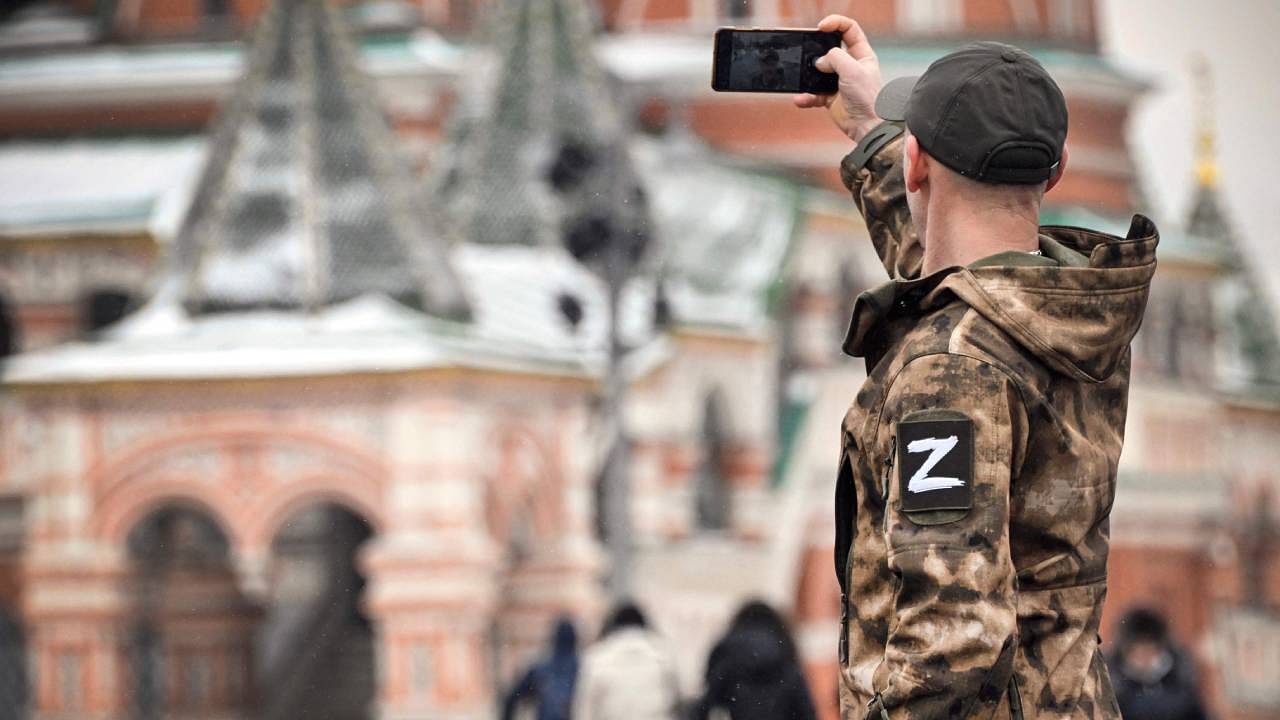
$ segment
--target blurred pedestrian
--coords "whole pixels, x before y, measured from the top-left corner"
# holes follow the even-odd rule
[[[715,720],[727,716],[729,720],[815,720],[816,713],[795,647],[785,622],[777,612],[764,602],[752,601],[742,607],[733,620],[728,631],[713,649],[708,659],[705,694],[695,707],[692,720]]]
[[[662,639],[650,628],[644,615],[635,604],[625,603],[613,610],[603,629],[600,638],[584,655],[573,706],[573,720],[675,720],[680,699],[674,660]]]
[[[1192,666],[1172,640],[1165,619],[1157,612],[1143,607],[1128,611],[1121,620],[1117,646],[1109,663],[1114,687],[1122,717],[1126,720],[1207,720],[1208,716],[1203,707]]]
[[[536,720],[569,720],[579,663],[577,648],[577,635],[572,622],[567,618],[561,617],[557,622],[550,641],[549,655],[532,666],[510,692],[505,701],[502,716],[503,720],[516,720],[518,710],[524,707],[534,707]]]

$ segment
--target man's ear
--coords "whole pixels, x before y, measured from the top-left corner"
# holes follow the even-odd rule
[[[904,176],[906,188],[909,192],[918,192],[928,179],[928,157],[921,149],[915,136],[909,133],[905,137],[904,150],[905,159]]]
[[[1051,190],[1059,181],[1062,177],[1068,164],[1068,147],[1064,144],[1062,151],[1060,160],[1053,174],[1046,184],[1045,192]]]

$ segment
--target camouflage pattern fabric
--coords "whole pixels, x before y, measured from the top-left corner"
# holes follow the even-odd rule
[[[845,596],[841,643],[841,703],[843,720],[935,720],[943,718],[1120,718],[1099,644],[1099,624],[1106,588],[1108,526],[1127,407],[1131,340],[1140,325],[1155,267],[1156,229],[1146,217],[1135,216],[1127,238],[1062,227],[1041,227],[1041,256],[1010,252],[920,278],[922,249],[906,206],[898,138],[856,171],[846,163],[843,174],[892,281],[857,298],[844,350],[867,361],[868,378],[844,419],[837,493],[836,567]],[[899,435],[918,421],[972,429],[959,478],[905,477]],[[963,482],[966,502],[932,510],[904,497],[920,479]]]
[[[850,188],[854,201],[867,224],[874,247],[891,278],[908,279],[919,277],[923,259],[923,247],[910,217],[901,165],[903,138],[899,136],[866,161],[865,167],[855,170],[852,165],[853,152],[841,163],[841,176],[846,187]]]

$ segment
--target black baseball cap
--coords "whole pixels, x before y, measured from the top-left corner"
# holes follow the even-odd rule
[[[1069,121],[1065,99],[1057,84],[1039,62],[1027,52],[1007,44],[981,41],[964,47],[933,62],[922,76],[898,78],[885,85],[876,99],[875,111],[884,121],[904,122],[924,150],[931,156],[955,172],[972,179],[995,184],[1033,184],[1048,181],[1060,163]]]

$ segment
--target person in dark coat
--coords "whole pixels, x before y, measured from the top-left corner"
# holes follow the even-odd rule
[[[726,634],[716,645],[709,656],[705,680],[705,694],[695,706],[692,720],[713,720],[726,714],[730,720],[815,720],[816,713],[806,680],[800,666],[797,651],[784,621],[772,608],[763,602],[751,601],[739,610]]]
[[[550,654],[528,670],[507,696],[502,713],[503,720],[514,720],[518,708],[527,703],[536,708],[535,720],[569,720],[579,665],[576,630],[569,618],[561,618],[557,622],[551,638]]]
[[[1191,664],[1173,643],[1164,618],[1158,613],[1149,609],[1139,608],[1128,611],[1121,620],[1117,646],[1109,663],[1112,680],[1122,717],[1126,720],[1209,720],[1203,706]]]

